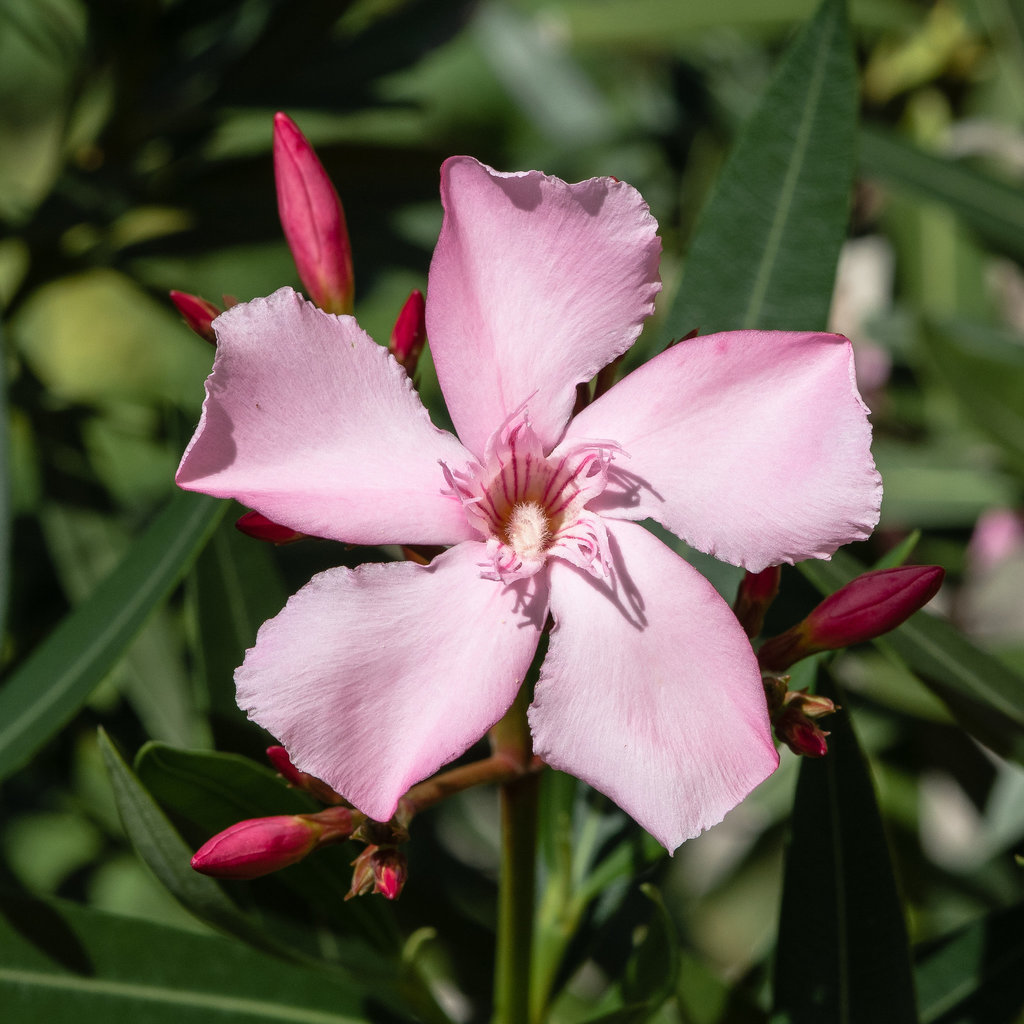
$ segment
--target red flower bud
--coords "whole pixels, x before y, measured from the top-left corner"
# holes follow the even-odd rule
[[[271,746],[266,749],[266,756],[272,765],[290,786],[308,793],[326,805],[336,805],[345,803],[344,799],[326,783],[312,775],[295,768],[285,748],[281,746]],[[353,821],[357,824],[355,817]]]
[[[415,369],[426,339],[425,314],[425,304],[423,294],[418,290],[413,290],[400,311],[392,332],[389,347],[390,351],[411,377]]]
[[[187,324],[196,334],[212,344],[216,345],[216,336],[211,323],[222,311],[217,305],[200,297],[171,289],[170,297]]]
[[[389,900],[396,900],[401,892],[407,879],[408,873],[406,857],[402,852],[395,848],[381,848],[373,860],[375,885],[374,892],[382,895]]]
[[[407,878],[407,865],[405,855],[394,846],[368,845],[352,863],[353,869],[353,881],[345,900],[372,892],[383,895],[390,900],[395,900],[400,894]]]
[[[207,841],[194,855],[191,862],[193,869],[209,876],[234,879],[253,879],[291,865],[303,859],[317,846],[347,838],[353,830],[353,813],[349,808],[333,807],[314,815],[287,815],[245,820],[235,824]]]
[[[310,298],[322,309],[337,314],[350,314],[353,306],[354,284],[352,255],[343,208],[337,193],[309,142],[290,118],[280,111],[274,118],[274,165],[280,220],[301,280]]]
[[[826,737],[830,734],[819,728],[813,720],[804,714],[795,706],[787,706],[774,722],[775,732],[779,740],[783,742],[797,755],[812,757],[823,757],[827,752]]]
[[[236,522],[236,528],[242,533],[255,539],[267,541],[278,545],[285,544],[304,538],[305,534],[275,523],[262,514],[255,511],[249,511],[240,517]]]
[[[759,573],[746,572],[740,584],[733,609],[748,637],[753,638],[759,635],[763,627],[765,613],[778,594],[781,572],[781,566],[771,566]]]
[[[767,641],[758,652],[758,660],[763,669],[780,672],[803,658],[822,651],[838,649],[878,637],[895,628],[926,604],[938,592],[945,571],[939,566],[905,566],[869,572],[858,577],[821,602],[804,620],[784,633]]]

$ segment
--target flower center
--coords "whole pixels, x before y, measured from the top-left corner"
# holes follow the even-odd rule
[[[486,541],[488,556],[483,575],[506,582],[534,575],[551,555],[561,557],[597,575],[604,575],[604,530],[599,518],[584,506],[606,488],[608,465],[619,447],[609,442],[581,442],[547,457],[523,410],[519,410],[490,439],[483,464],[459,473],[442,466],[451,491],[463,502],[469,522]]]
[[[551,537],[551,524],[546,511],[538,502],[528,501],[515,504],[505,523],[502,538],[505,543],[525,558],[537,558],[543,555]]]

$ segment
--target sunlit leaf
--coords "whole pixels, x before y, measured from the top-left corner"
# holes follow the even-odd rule
[[[683,279],[663,328],[663,341],[684,336],[695,328],[703,334],[732,329],[820,330],[826,326],[836,266],[847,223],[853,176],[857,83],[851,42],[843,0],[825,0],[815,18],[805,27],[787,51],[766,92],[743,129],[698,225],[685,265]]]
[[[165,599],[204,544],[223,511],[223,502],[179,491],[134,545],[117,569],[57,627],[44,644],[29,657],[0,692],[0,778],[5,777],[26,761],[38,748],[60,730],[117,661],[154,608]]]

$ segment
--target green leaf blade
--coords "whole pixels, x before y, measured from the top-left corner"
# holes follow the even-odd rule
[[[125,559],[85,602],[78,606],[12,676],[0,694],[0,779],[9,776],[65,725],[116,662],[153,610],[167,597],[204,544],[224,509],[223,502],[179,491],[139,539]]]
[[[74,1024],[100,1019],[108,1024],[179,1024],[183,1019],[198,1024],[273,1024],[353,1024],[364,1020],[359,993],[320,973],[277,961],[234,942],[139,920],[115,916],[56,901],[33,900],[4,894],[0,899],[0,1004],[13,1020]]]
[[[792,842],[787,856],[774,979],[775,999],[774,1024],[819,1024],[823,1021],[851,1024],[861,1021],[885,1021],[889,1024],[917,1024],[917,1015],[905,923],[870,773],[845,710],[829,718],[829,755],[819,760],[802,760],[794,807]],[[838,691],[824,679],[818,692],[839,701]]]
[[[840,0],[827,0],[789,48],[767,91],[739,137],[713,195],[697,226],[680,288],[664,325],[664,340],[683,336],[696,327],[703,334],[732,329],[822,329],[826,326],[836,264],[847,224],[853,174],[856,118],[856,72],[844,5]]]

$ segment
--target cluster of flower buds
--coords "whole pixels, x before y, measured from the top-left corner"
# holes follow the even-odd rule
[[[826,738],[829,734],[817,725],[816,720],[840,709],[830,699],[822,696],[810,694],[805,690],[793,691],[788,690],[789,677],[764,674],[762,678],[773,728],[779,741],[785,743],[795,754],[812,757],[823,757],[827,752]]]
[[[324,782],[295,768],[283,747],[275,746],[267,749],[268,759],[291,786],[308,793],[329,806],[317,813],[273,816],[241,821],[212,837],[194,855],[191,862],[193,869],[209,876],[239,880],[255,879],[297,863],[318,848],[350,839],[367,845],[353,862],[353,881],[346,899],[372,892],[393,900],[399,896],[407,878],[405,854],[399,846],[409,839],[407,828],[394,820],[386,823],[372,821],[348,804]]]
[[[864,573],[822,601],[807,617],[783,633],[764,641],[757,653],[772,722],[777,738],[799,755],[819,757],[827,753],[826,733],[817,726],[816,719],[838,710],[830,699],[788,689],[789,676],[782,674],[795,663],[814,654],[839,649],[879,637],[892,630],[927,604],[940,588],[945,571],[939,566],[903,566]],[[779,591],[779,567],[772,567],[759,574],[746,573],[733,609],[751,639],[760,633],[767,609]]]
[[[287,115],[279,111],[274,118],[273,153],[279,217],[300,279],[311,300],[323,310],[337,314],[352,313],[354,294],[353,258],[343,207],[337,192],[309,141]],[[414,373],[426,339],[424,296],[414,289],[397,316],[388,349],[411,377]],[[180,291],[171,291],[170,297],[188,326],[199,336],[216,345],[215,320],[224,309],[204,298]],[[280,545],[301,539],[306,535],[281,525],[254,511],[239,518],[235,526],[248,536]],[[235,300],[225,296],[225,308],[234,305]]]
[[[379,894],[390,900],[395,900],[401,892],[407,879],[407,865],[405,854],[397,846],[389,845],[380,846],[372,844],[367,846],[353,862],[353,878],[351,887],[345,899],[370,893]]]

